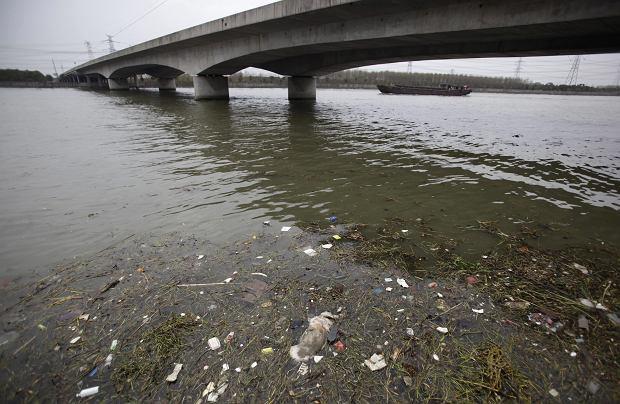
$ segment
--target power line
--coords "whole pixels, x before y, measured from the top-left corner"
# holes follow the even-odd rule
[[[135,19],[125,26],[120,29],[119,31],[112,35],[110,37],[114,37],[135,24],[148,15],[160,7],[164,4],[170,0],[163,0],[155,6],[150,9],[142,15],[139,17]]]
[[[108,44],[109,53],[113,53],[116,51],[114,45],[113,36],[113,35],[106,34],[107,38],[107,39],[105,42],[109,43]]]
[[[86,47],[89,59],[90,60],[94,59],[93,58],[93,52],[91,44],[89,41],[85,41],[84,43]]]

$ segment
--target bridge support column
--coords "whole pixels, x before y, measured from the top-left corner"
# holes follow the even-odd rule
[[[312,100],[316,99],[316,78],[311,77],[292,76],[294,77],[288,77],[288,100],[299,100],[303,99]]]
[[[196,100],[207,99],[207,100],[224,99],[229,99],[229,95],[228,78],[224,76],[193,76],[193,81]]]
[[[159,91],[175,91],[176,89],[176,79],[174,78],[158,78],[158,85]]]
[[[110,90],[128,90],[129,88],[129,84],[127,78],[122,78],[116,79],[108,78],[108,85]]]

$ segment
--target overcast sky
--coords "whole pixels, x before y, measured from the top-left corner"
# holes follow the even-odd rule
[[[274,2],[270,0],[116,0],[96,1],[88,0],[0,0],[0,68],[13,68],[39,70],[45,73],[53,73],[52,58],[59,71],[89,60],[85,41],[89,41],[95,57],[108,53],[106,34],[114,35],[116,50],[160,36],[232,14]],[[470,74],[492,76],[514,76],[518,58],[493,58],[489,59],[467,59],[413,62],[413,70],[419,72]],[[620,54],[582,55],[579,71],[579,82],[592,85],[617,85],[620,78]],[[572,64],[569,56],[522,58],[521,77],[534,81],[564,83]],[[363,69],[407,71],[407,62],[394,64],[369,66]]]

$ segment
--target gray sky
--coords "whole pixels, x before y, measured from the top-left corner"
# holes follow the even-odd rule
[[[95,57],[107,53],[106,34],[114,35],[116,50],[202,23],[273,2],[273,0],[109,0],[96,2],[91,0],[0,0],[0,68],[13,68],[39,70],[45,73],[53,73],[52,59],[54,59],[59,71],[88,60],[85,41],[90,41]],[[514,76],[518,58],[487,58],[413,62],[413,71],[421,72],[470,74],[492,76]],[[578,82],[593,85],[617,84],[620,79],[620,54],[586,55],[581,58]],[[562,83],[566,80],[571,64],[569,56],[523,58],[521,76],[533,81]],[[363,69],[407,71],[407,62],[394,64],[369,66]]]

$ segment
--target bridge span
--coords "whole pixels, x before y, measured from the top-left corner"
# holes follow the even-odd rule
[[[128,78],[138,74],[148,74],[158,79],[160,91],[176,89],[175,78],[184,73],[192,75],[196,99],[228,99],[228,76],[250,66],[288,76],[288,99],[314,99],[316,95],[315,77],[346,69],[381,63],[437,59],[605,53],[620,51],[620,1],[612,0],[284,0],[179,31],[104,56],[75,67],[62,75],[61,80],[108,86],[110,90],[129,89]]]

